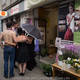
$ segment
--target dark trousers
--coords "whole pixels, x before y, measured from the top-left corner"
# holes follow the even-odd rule
[[[4,75],[7,76],[8,76],[8,61],[10,58],[10,73],[9,71],[10,76],[13,76],[14,74],[14,65],[15,53],[15,48],[11,46],[4,46]]]

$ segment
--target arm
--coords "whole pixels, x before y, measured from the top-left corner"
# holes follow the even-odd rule
[[[13,37],[14,42],[17,42],[15,43],[25,41],[27,40],[25,36],[18,36],[17,38],[14,32]]]
[[[0,43],[1,45],[1,41],[3,37],[3,33],[1,33],[0,36]]]
[[[75,15],[73,12],[72,17],[71,19],[69,13],[66,17],[67,22],[67,26],[70,26],[71,22],[73,19]]]
[[[32,43],[33,39],[33,37],[26,37],[27,39],[27,43],[30,44]]]
[[[71,25],[70,24],[70,20],[69,15],[66,16],[67,26]]]
[[[5,44],[12,45],[12,46],[16,46],[16,43],[12,43],[7,41],[5,41]]]
[[[1,33],[0,36],[0,45],[2,49],[3,47],[2,41],[1,43],[3,37],[3,33]]]

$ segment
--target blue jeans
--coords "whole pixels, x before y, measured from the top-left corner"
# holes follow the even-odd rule
[[[9,72],[10,76],[12,76],[14,75],[14,65],[15,53],[15,47],[9,46],[4,46],[4,76],[8,76],[8,61],[10,58],[10,74]]]

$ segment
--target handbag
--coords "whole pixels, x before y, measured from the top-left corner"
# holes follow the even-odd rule
[[[73,34],[70,28],[68,28],[64,36],[64,39],[67,40],[73,40]]]

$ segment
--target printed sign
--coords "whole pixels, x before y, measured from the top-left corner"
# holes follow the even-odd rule
[[[0,11],[0,16],[7,16],[7,12],[5,11]]]
[[[19,12],[19,5],[17,5],[11,8],[11,15],[15,14]]]
[[[61,43],[61,38],[59,38],[57,37],[55,42],[55,46],[58,47],[60,47]]]

